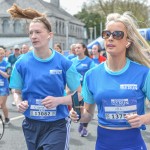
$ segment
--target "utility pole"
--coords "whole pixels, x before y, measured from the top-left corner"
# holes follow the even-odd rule
[[[97,36],[96,31],[96,24],[94,27],[94,38],[95,40]]]
[[[68,50],[69,40],[69,21],[67,19],[65,23],[66,29],[66,50]]]
[[[102,25],[102,22],[100,22],[100,37],[102,33],[102,27],[103,29]]]
[[[92,42],[93,38],[92,34],[93,36],[93,27],[89,27],[90,37],[90,42]]]

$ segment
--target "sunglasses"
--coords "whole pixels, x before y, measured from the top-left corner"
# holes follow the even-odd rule
[[[102,37],[103,39],[107,39],[112,35],[114,39],[119,40],[123,39],[124,35],[124,32],[122,31],[117,31],[111,32],[107,30],[103,30],[105,31],[102,31]]]

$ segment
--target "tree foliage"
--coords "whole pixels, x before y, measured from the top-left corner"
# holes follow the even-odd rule
[[[96,27],[96,33],[98,37],[100,34],[100,17],[99,13],[93,12],[89,12],[85,9],[81,9],[83,10],[76,15],[74,16],[79,19],[84,23],[85,23],[85,27],[87,30],[88,36],[90,33],[89,32],[89,28],[92,27],[93,27],[93,31],[94,31],[94,27]],[[94,35],[94,32],[93,33]]]
[[[83,22],[85,23],[85,26],[87,30],[88,36],[89,38],[89,27],[93,27],[96,26],[97,32],[97,38],[100,34],[100,22],[102,22],[104,28],[106,17],[109,13],[114,13],[112,12],[119,13],[123,14],[121,13],[128,11],[132,12],[132,14],[136,19],[140,28],[146,28],[150,26],[149,14],[149,10],[148,1],[146,0],[88,0],[89,3],[84,3],[83,7],[82,5],[82,10],[78,14],[74,15]]]

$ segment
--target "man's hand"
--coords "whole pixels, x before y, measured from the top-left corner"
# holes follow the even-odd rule
[[[61,101],[60,102],[60,97],[47,96],[47,97],[42,100],[42,104],[48,109],[54,108],[58,106],[59,105]]]
[[[21,101],[18,105],[17,103],[18,112],[24,113],[28,108],[29,107],[28,102],[29,101]]]

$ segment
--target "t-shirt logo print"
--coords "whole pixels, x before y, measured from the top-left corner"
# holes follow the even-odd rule
[[[121,84],[120,87],[120,89],[129,90],[137,90],[138,89],[137,84]]]
[[[50,70],[50,74],[62,74],[62,70]]]

